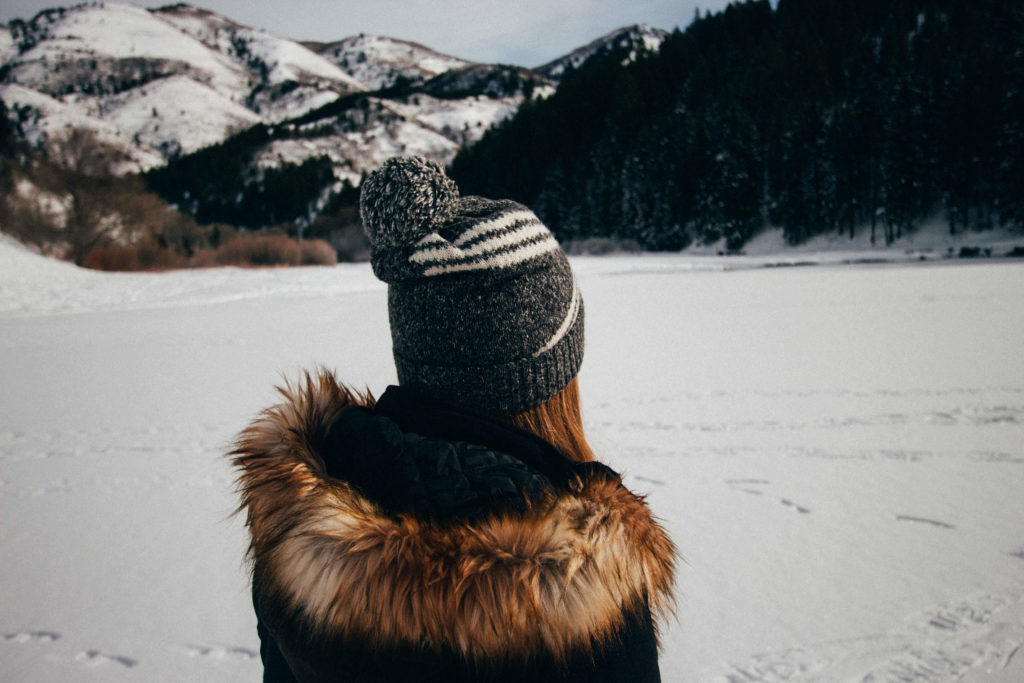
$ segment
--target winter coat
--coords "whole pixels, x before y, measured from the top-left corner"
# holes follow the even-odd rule
[[[233,455],[251,539],[253,590],[266,681],[660,681],[654,620],[670,609],[675,549],[641,498],[624,488],[618,475],[601,464],[569,461],[544,440],[497,419],[427,404],[405,388],[391,387],[376,401],[352,393],[327,372],[281,390],[284,399],[243,430]]]

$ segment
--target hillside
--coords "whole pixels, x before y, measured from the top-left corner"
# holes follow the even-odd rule
[[[657,52],[669,34],[667,31],[643,24],[618,29],[579,48],[566,55],[534,69],[535,71],[557,83],[563,78],[579,69],[589,62],[600,60],[615,60],[622,64],[628,64],[649,53]]]
[[[562,241],[599,237],[632,241],[647,249],[675,250],[692,243],[724,243],[724,250],[738,250],[763,230],[780,227],[791,244],[823,233],[870,234],[873,243],[890,243],[930,222],[943,221],[951,233],[1003,227],[1024,230],[1024,15],[1017,4],[993,0],[965,3],[954,0],[899,0],[893,3],[846,0],[752,0],[700,18],[665,39],[657,53],[626,64],[610,57],[563,79],[555,96],[527,107],[453,160],[452,173],[467,191],[490,196],[510,196],[533,207]]]
[[[410,84],[420,83],[450,70],[469,66],[470,62],[439,53],[423,45],[382,36],[359,34],[333,43],[305,43],[309,48],[337,65],[371,90],[394,87],[400,80]]]
[[[215,14],[182,5],[151,11],[127,4],[109,3],[45,11],[27,22],[13,22],[6,30],[14,47],[2,68],[0,94],[21,136],[34,146],[49,150],[58,146],[68,127],[95,131],[101,139],[121,150],[132,167],[142,171],[219,141],[251,125],[295,116],[348,93],[367,89],[341,69],[296,43],[235,24]]]
[[[330,238],[337,248],[354,237],[353,191],[364,175],[395,154],[415,154],[448,164],[463,147],[479,141],[490,128],[514,115],[524,103],[550,96],[561,73],[610,54],[629,61],[656,47],[663,33],[648,27],[629,27],[610,34],[537,71],[516,66],[471,63],[401,39],[361,34],[328,43],[300,43],[241,25],[203,8],[182,4],[150,10],[122,3],[99,3],[50,10],[0,29],[0,108],[9,149],[20,149],[7,164],[14,169],[0,218],[34,213],[53,223],[44,232],[59,235],[65,210],[33,209],[40,200],[66,207],[60,170],[46,170],[45,163],[79,171],[81,156],[98,155],[108,161],[101,170],[123,176],[143,173],[148,187],[204,225],[221,224],[246,228],[272,227]],[[158,234],[159,244],[213,243],[214,237],[169,238]],[[104,230],[105,240],[139,233],[129,226]],[[83,259],[92,240],[79,239],[76,260]],[[96,215],[123,222],[116,207]],[[50,236],[35,241],[45,249]]]

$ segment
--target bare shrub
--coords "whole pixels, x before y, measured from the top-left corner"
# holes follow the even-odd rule
[[[109,271],[160,271],[187,267],[191,266],[189,259],[169,249],[148,241],[140,245],[107,245],[93,248],[84,258],[82,265],[90,269]]]
[[[299,265],[301,261],[301,251],[296,241],[284,235],[247,235],[237,237],[221,247],[217,251],[218,256],[217,260],[221,265],[254,266],[286,266]]]
[[[189,265],[194,268],[208,268],[220,265],[218,261],[218,251],[214,249],[203,249],[194,252],[189,261]]]
[[[137,247],[141,269],[146,270],[155,270],[160,271],[190,267],[189,259],[183,255],[171,249],[147,240]]]
[[[115,174],[121,155],[90,131],[72,130],[52,158],[40,156],[15,164],[5,164],[7,180],[0,196],[0,219],[6,231],[46,253],[57,254],[81,265],[98,248],[138,246],[142,269],[179,267],[184,260],[173,258],[167,251],[189,256],[196,250],[209,246],[209,231],[197,225],[190,216],[172,207],[146,188],[139,176]],[[94,267],[113,268],[117,264],[134,267],[128,251],[97,251],[90,262]]]
[[[335,265],[336,255],[332,247],[324,240],[305,240],[298,242],[284,235],[276,234],[239,236],[218,248],[196,250],[190,258],[148,239],[137,245],[106,245],[94,247],[83,259],[83,265],[88,268],[107,271],[158,271],[183,268],[202,268],[229,265],[243,267],[264,267],[314,265]]]
[[[207,226],[207,240],[211,248],[216,248],[234,239],[238,234],[238,229],[233,226],[221,223],[216,223]]]
[[[321,239],[315,239],[311,240],[303,240],[299,243],[301,256],[300,261],[301,265],[312,265],[329,266],[337,264],[337,254],[330,244]]]
[[[84,258],[82,265],[87,268],[108,271],[136,271],[141,269],[138,250],[135,246],[116,246],[112,245],[93,248]]]

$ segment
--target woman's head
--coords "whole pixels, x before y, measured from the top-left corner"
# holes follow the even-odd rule
[[[438,164],[417,158],[392,158],[364,182],[360,202],[361,217],[371,244],[371,261],[375,274],[387,284],[394,357],[400,383],[441,401],[499,415],[518,414],[548,403],[568,386],[577,375],[583,354],[583,304],[567,257],[546,227],[524,206],[508,200],[494,201],[477,197],[459,197],[457,189]]]

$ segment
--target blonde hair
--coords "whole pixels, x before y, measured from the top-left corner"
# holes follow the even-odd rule
[[[509,421],[516,426],[536,434],[553,445],[569,459],[582,462],[592,461],[596,459],[592,450],[586,440],[583,426],[577,377],[573,379],[565,388],[546,402],[518,413],[508,416]]]

